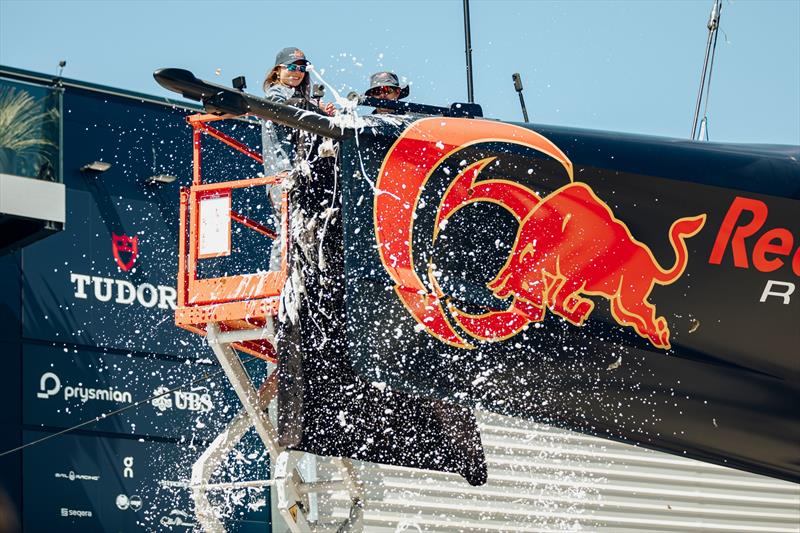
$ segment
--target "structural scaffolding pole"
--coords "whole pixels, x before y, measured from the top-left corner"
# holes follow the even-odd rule
[[[702,99],[703,92],[707,75],[710,83],[710,75],[708,66],[710,57],[712,52],[712,43],[715,43],[717,33],[719,26],[721,7],[721,0],[714,0],[712,8],[707,25],[708,31],[708,35],[704,58],[701,80],[699,88],[690,139],[695,140],[697,137],[697,127]]]
[[[463,0],[464,23],[465,39],[466,70],[467,78],[467,97],[469,103],[474,103],[473,80],[472,50],[471,43],[470,15],[469,10],[469,0]]]

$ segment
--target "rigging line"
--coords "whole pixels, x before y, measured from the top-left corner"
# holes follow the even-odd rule
[[[709,31],[705,51],[700,86],[698,91],[690,138],[690,140],[696,140],[698,122],[705,84],[708,68],[709,57],[711,53],[712,44],[716,43],[715,39],[719,25],[719,21],[721,8],[721,0],[714,0],[707,25]]]
[[[38,439],[0,453],[0,457],[21,451],[27,448],[73,431],[99,421],[122,413],[128,410],[166,395],[186,388],[224,373],[224,369],[220,369],[215,372],[203,375],[183,384],[141,400],[121,408],[99,415],[96,417]],[[254,360],[261,359],[251,355],[249,359],[241,363],[246,366]]]
[[[704,106],[704,110],[703,114],[705,119],[707,116],[707,112],[709,100],[710,90],[715,56],[718,34],[718,25],[717,29],[714,34],[714,40],[713,42],[709,68],[708,73],[708,81],[706,87],[706,93]]]

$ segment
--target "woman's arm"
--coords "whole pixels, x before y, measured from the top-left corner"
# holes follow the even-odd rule
[[[297,107],[307,109],[309,103],[316,107],[318,112],[332,117],[336,111],[333,103],[323,103],[318,100],[306,100],[295,96],[295,89],[276,84],[269,87],[266,92],[264,98],[275,103],[280,103]]]
[[[269,87],[265,93],[264,99],[277,103],[286,103],[294,93],[294,90],[295,89],[276,84]]]

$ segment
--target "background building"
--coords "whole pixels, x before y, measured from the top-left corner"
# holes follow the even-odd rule
[[[183,118],[196,110],[163,100],[87,84],[54,80],[36,74],[3,68],[0,72],[0,117],[14,112],[8,94],[28,94],[31,111],[14,117],[40,115],[30,135],[44,138],[30,150],[31,142],[15,150],[11,143],[0,145],[3,207],[8,204],[8,175],[38,183],[50,166],[54,185],[63,180],[62,199],[37,194],[34,188],[16,196],[13,207],[28,206],[25,219],[37,214],[65,213],[63,224],[43,222],[23,240],[42,239],[0,259],[0,340],[5,367],[0,388],[4,403],[0,449],[6,450],[59,431],[218,370],[201,338],[174,327],[175,281],[177,267],[178,185],[191,177],[191,131]],[[218,375],[1,459],[3,486],[19,509],[25,531],[73,531],[190,530],[193,526],[189,492],[185,487],[193,462],[239,407],[223,376]],[[269,528],[269,494],[260,490],[238,495],[240,502],[228,525],[238,531],[263,531]],[[268,460],[262,453],[235,461],[222,478],[267,478]],[[237,167],[236,155],[212,148],[206,170],[212,175],[226,174],[235,169],[243,177],[255,175],[257,169]],[[260,129],[240,127],[237,136],[257,144]],[[170,185],[149,180],[158,175],[180,178]],[[247,366],[256,375],[264,371],[261,360]],[[4,239],[14,213],[4,212]],[[60,125],[62,143],[52,132],[53,124]]]

